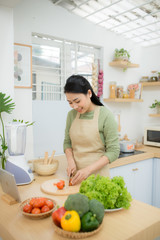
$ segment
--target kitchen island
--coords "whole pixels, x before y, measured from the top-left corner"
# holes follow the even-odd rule
[[[106,213],[104,218],[102,227],[100,231],[95,235],[90,237],[90,239],[97,239],[118,240],[149,240],[154,239],[160,235],[160,209],[154,207],[136,200],[132,200],[131,206],[129,210],[123,210],[115,212]],[[51,216],[47,218],[43,219],[35,220],[23,216],[19,208],[20,203],[12,205],[8,205],[5,201],[1,199],[3,192],[0,186],[0,237],[4,240],[42,240],[65,239],[54,232],[52,220]],[[59,206],[62,206],[67,196],[58,196],[50,195],[46,194],[41,191],[41,184],[45,181],[49,180],[53,178],[67,178],[66,171],[66,161],[64,156],[59,156],[59,167],[56,175],[45,177],[39,176],[35,174],[35,179],[32,183],[27,185],[19,186],[18,187],[20,194],[22,202],[23,201],[31,197],[40,196],[48,197],[56,200]],[[159,152],[156,153],[151,151],[144,154],[144,158],[148,153],[148,158],[158,156]],[[123,163],[124,159],[117,159],[118,165]],[[137,160],[138,156],[136,156],[131,157],[131,161],[136,157]],[[139,155],[141,162],[141,159],[143,154]]]

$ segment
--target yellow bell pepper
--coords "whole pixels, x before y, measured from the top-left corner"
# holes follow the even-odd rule
[[[61,219],[61,225],[62,229],[66,230],[64,231],[79,232],[81,227],[81,223],[79,215],[76,211],[72,210],[73,211],[66,211],[62,218]]]

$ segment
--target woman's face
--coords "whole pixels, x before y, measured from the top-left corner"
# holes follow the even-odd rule
[[[66,97],[68,102],[69,102],[70,106],[81,114],[86,113],[84,112],[89,112],[93,110],[92,107],[93,109],[93,103],[92,103],[90,98],[92,95],[91,90],[88,90],[88,91],[87,95],[79,93],[66,93]]]

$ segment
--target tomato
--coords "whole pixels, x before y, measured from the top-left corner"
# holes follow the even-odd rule
[[[31,213],[32,209],[32,206],[30,204],[26,204],[23,208],[23,211],[27,213]]]
[[[40,208],[33,208],[31,212],[33,214],[40,214],[41,212]]]
[[[55,210],[52,214],[52,219],[55,224],[56,225],[60,227],[61,227],[61,219],[65,213],[66,211],[67,210],[63,207],[58,208],[56,211]]]
[[[51,209],[54,207],[54,203],[50,200],[46,200],[46,203],[45,204]]]
[[[46,205],[44,205],[41,209],[41,213],[44,213],[50,211],[50,208]]]
[[[44,198],[36,198],[33,204],[33,207],[36,208],[40,208],[44,206],[45,205],[46,199]]]
[[[64,180],[60,180],[60,182],[62,182],[65,187],[65,181]]]
[[[62,188],[63,190],[64,186],[63,182],[58,182],[57,184],[57,188],[61,190]]]
[[[35,201],[35,198],[32,198],[29,203],[32,207]]]

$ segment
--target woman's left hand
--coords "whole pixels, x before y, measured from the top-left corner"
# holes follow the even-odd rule
[[[75,173],[77,174],[72,178],[72,185],[75,185],[80,183],[87,178],[90,174],[88,168],[84,168],[84,169],[79,170]]]

